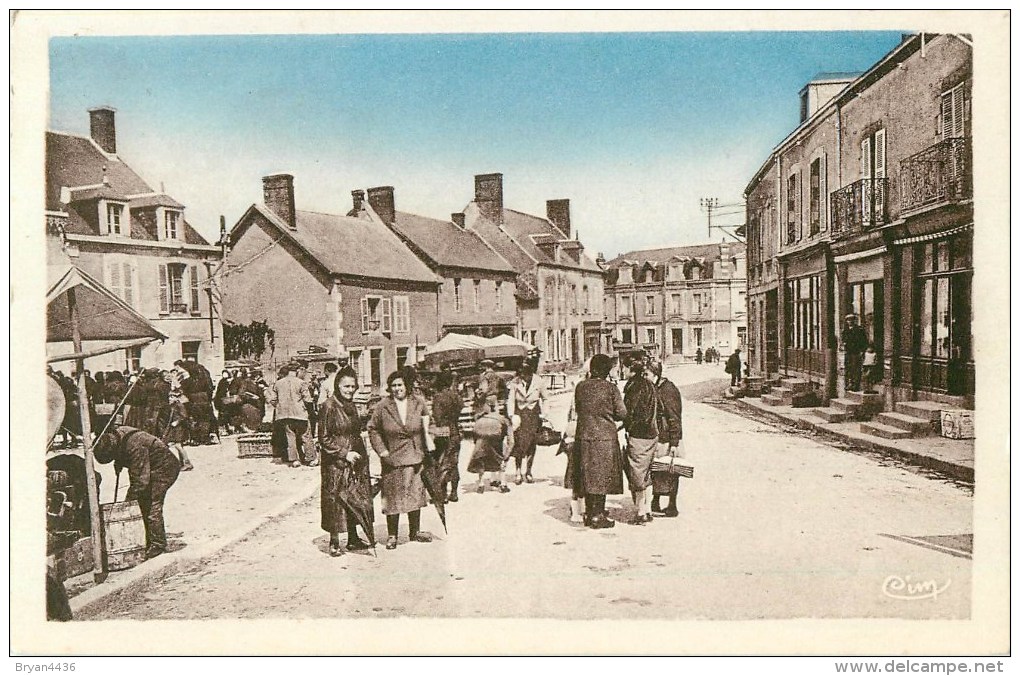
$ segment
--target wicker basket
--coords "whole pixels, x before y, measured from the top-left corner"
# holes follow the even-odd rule
[[[252,458],[273,457],[272,441],[272,437],[271,433],[255,433],[237,436],[238,458]]]

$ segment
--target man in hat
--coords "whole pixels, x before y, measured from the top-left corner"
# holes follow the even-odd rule
[[[484,395],[490,410],[497,413],[502,410],[501,405],[507,390],[506,382],[496,373],[494,368],[495,364],[492,360],[484,359],[479,363],[485,370],[480,376],[478,381],[477,394]]]
[[[867,349],[870,341],[866,330],[859,325],[857,315],[848,313],[845,318],[845,327],[841,336],[844,351],[845,387],[845,391],[860,391],[864,353]]]
[[[658,426],[659,434],[655,457],[670,456],[674,457],[678,455],[683,436],[682,417],[682,399],[678,388],[663,375],[663,363],[657,356],[653,356],[649,365],[650,374],[655,378],[655,385],[659,402]],[[666,472],[657,472],[652,474],[653,492],[651,512],[668,517],[678,517],[677,500],[679,485],[679,476]],[[669,503],[665,510],[661,509],[660,501],[663,496],[669,498]]]
[[[737,387],[740,385],[741,377],[741,371],[740,348],[736,348],[727,360],[725,367],[725,372],[731,376],[731,387]]]
[[[636,510],[633,525],[642,525],[653,520],[650,511],[652,494],[651,465],[657,446],[659,434],[658,425],[659,407],[657,390],[646,374],[647,357],[644,351],[635,351],[630,354],[629,367],[631,375],[624,388],[624,408],[628,411],[623,424],[627,434],[627,447],[625,457],[625,472]]]
[[[167,539],[163,515],[164,500],[169,488],[175,483],[181,470],[181,464],[177,457],[163,441],[148,433],[131,427],[121,426],[110,430],[100,438],[94,450],[94,459],[101,464],[113,462],[116,473],[127,467],[130,485],[126,496],[127,500],[137,500],[142,514],[146,536],[146,547],[145,558],[150,559],[167,551]]]

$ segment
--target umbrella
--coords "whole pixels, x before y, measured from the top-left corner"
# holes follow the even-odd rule
[[[444,531],[448,533],[445,510],[446,496],[442,480],[442,470],[431,453],[425,453],[421,474],[423,482],[434,506],[444,527]]]
[[[374,515],[373,502],[374,495],[369,476],[353,467],[348,463],[341,475],[342,479],[341,486],[337,496],[338,500],[355,518],[367,535],[374,550],[376,544],[373,526]]]

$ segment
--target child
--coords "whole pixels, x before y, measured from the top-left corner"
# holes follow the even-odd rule
[[[869,343],[862,360],[862,369],[864,378],[863,387],[865,393],[875,393],[874,385],[881,380],[881,368],[878,364],[877,354],[873,343]]]
[[[475,399],[474,410],[475,423],[474,432],[474,450],[467,470],[478,475],[477,493],[483,493],[485,488],[484,477],[485,472],[491,472],[496,476],[493,485],[502,493],[508,493],[511,489],[503,482],[503,470],[513,448],[514,439],[512,422],[497,412],[492,411],[484,393],[480,393]]]

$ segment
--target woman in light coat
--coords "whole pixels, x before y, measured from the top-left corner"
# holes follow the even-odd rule
[[[544,416],[543,406],[547,396],[545,386],[535,372],[535,365],[531,362],[524,362],[517,376],[510,382],[507,405],[507,417],[512,420],[517,415],[521,423],[515,429],[512,456],[515,460],[516,468],[516,482],[519,486],[523,481],[533,483],[532,469],[536,450],[538,436]]]
[[[382,467],[381,487],[382,497],[382,511],[386,515],[388,536],[386,549],[396,549],[400,514],[408,514],[409,541],[431,542],[430,534],[420,531],[420,511],[427,503],[425,485],[422,476],[422,468],[427,446],[423,418],[428,412],[419,397],[410,396],[406,382],[400,372],[393,372],[387,379],[389,394],[376,405],[367,427],[371,446],[381,459]]]

